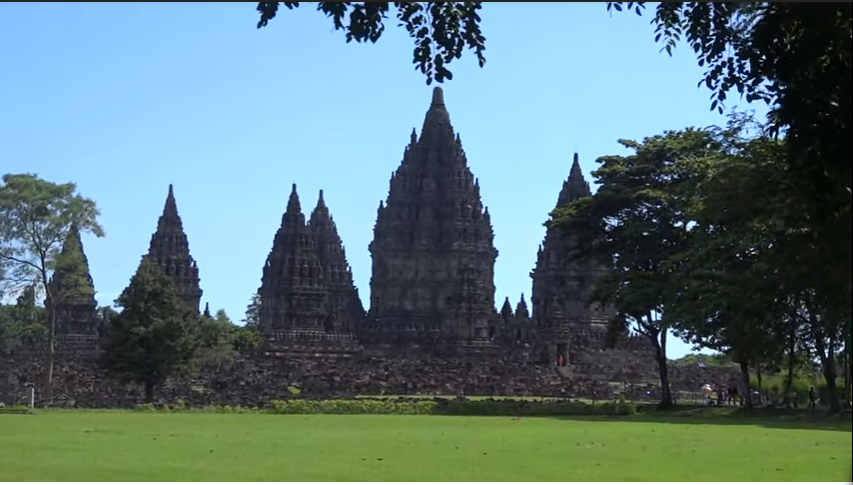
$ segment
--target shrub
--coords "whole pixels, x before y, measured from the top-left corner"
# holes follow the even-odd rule
[[[32,414],[33,410],[27,406],[17,405],[9,406],[0,407],[0,415],[6,414],[10,415],[15,414]]]
[[[578,401],[534,401],[504,400],[482,400],[472,401],[459,399],[448,401],[443,405],[437,406],[435,414],[479,416],[582,416],[587,415],[620,416],[633,415],[637,413],[636,405],[624,401],[606,402],[594,404]]]
[[[393,400],[371,399],[341,400],[315,400],[292,399],[288,400],[271,400],[271,412],[275,414],[343,414],[408,415],[419,415],[432,414],[437,405],[437,401],[425,400]]]
[[[637,414],[637,408],[634,404],[623,401],[607,402],[595,405],[577,401],[546,401],[500,400],[491,399],[479,400],[456,399],[450,400],[359,399],[353,400],[310,400],[295,399],[291,400],[275,400],[271,402],[271,412],[275,414],[374,414],[425,415],[429,414],[467,416],[567,416],[590,415],[624,416]]]

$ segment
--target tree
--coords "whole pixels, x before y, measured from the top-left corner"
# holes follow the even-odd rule
[[[200,363],[204,365],[213,365],[219,368],[221,364],[232,360],[236,354],[234,343],[235,326],[224,310],[220,308],[213,317],[202,316],[200,321],[198,358]]]
[[[46,297],[45,305],[47,313],[48,346],[46,370],[47,400],[51,401],[56,335],[56,298],[49,283],[51,274],[56,266],[61,246],[73,227],[102,237],[105,233],[97,221],[99,211],[94,201],[77,194],[76,184],[71,183],[57,184],[43,180],[34,174],[8,174],[3,176],[3,184],[0,188],[0,265],[6,278],[22,287],[35,285],[36,291]]]
[[[760,380],[762,365],[780,363],[788,333],[784,324],[791,311],[785,307],[784,280],[779,278],[779,266],[785,263],[776,250],[776,245],[785,229],[780,217],[785,210],[783,193],[778,190],[786,175],[778,161],[784,157],[784,145],[761,135],[761,130],[750,114],[733,113],[726,128],[711,128],[706,130],[715,141],[719,154],[711,164],[706,164],[694,189],[686,198],[685,208],[691,221],[690,242],[683,253],[673,258],[678,288],[670,302],[669,316],[681,335],[697,345],[727,353],[740,365],[744,388],[750,389],[749,369],[755,366]],[[748,127],[758,127],[759,137],[745,138]]]
[[[252,329],[257,331],[259,328],[259,314],[261,303],[260,295],[257,293],[253,294],[250,302],[246,310],[244,319],[242,320],[246,328]]]
[[[0,351],[4,348],[12,348],[22,345],[32,346],[44,344],[47,339],[47,329],[45,325],[45,315],[44,309],[36,305],[36,289],[32,286],[23,288],[14,305],[0,305]]]
[[[253,349],[260,344],[260,337],[256,330],[247,326],[239,326],[234,324],[223,309],[219,309],[213,317],[202,316],[200,331],[199,354],[200,364],[215,365],[218,369],[222,363],[232,361],[239,352]]]
[[[154,390],[168,378],[191,372],[198,345],[198,318],[182,300],[173,281],[165,275],[161,268],[145,257],[126,288],[115,302],[122,309],[118,316],[111,320],[107,326],[102,358],[102,363],[109,373],[125,382],[134,382],[144,386],[146,402],[153,402]]]
[[[434,80],[440,83],[452,79],[452,72],[446,67],[455,59],[459,59],[466,47],[474,51],[481,68],[485,63],[485,41],[479,25],[480,19],[478,12],[481,8],[481,2],[317,2],[317,9],[332,19],[335,30],[344,30],[346,42],[377,42],[385,30],[384,23],[393,5],[399,25],[405,27],[410,37],[415,39],[414,62],[419,70],[426,75],[428,85]],[[265,27],[277,14],[281,4],[291,10],[300,6],[300,2],[259,2],[257,8],[261,15],[257,27]],[[344,23],[348,13],[348,23]]]
[[[577,236],[578,243],[574,258],[594,258],[604,266],[604,274],[596,284],[593,298],[612,307],[616,315],[612,323],[615,331],[624,332],[629,327],[648,338],[654,348],[662,389],[661,409],[671,407],[673,403],[669,382],[666,353],[667,333],[670,328],[667,311],[674,289],[671,259],[686,250],[688,242],[688,221],[685,214],[684,200],[695,185],[697,168],[708,159],[720,156],[717,144],[706,131],[688,129],[644,139],[642,143],[622,139],[619,143],[635,152],[629,156],[606,156],[596,160],[601,166],[592,173],[600,187],[594,195],[580,199],[555,210],[548,224],[551,228],[568,231]]]

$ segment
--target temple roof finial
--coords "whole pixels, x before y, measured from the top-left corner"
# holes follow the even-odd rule
[[[575,175],[575,177],[579,176],[583,178],[582,170],[579,164],[579,157],[576,151],[573,156],[573,160],[572,165],[570,171],[570,177]]]
[[[436,86],[433,91],[431,105],[433,106],[444,105],[443,91],[441,87]]]
[[[296,183],[293,183],[291,193],[288,202],[286,212],[294,215],[301,214],[301,206],[298,195]]]

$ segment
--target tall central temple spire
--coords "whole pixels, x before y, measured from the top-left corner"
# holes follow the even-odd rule
[[[413,134],[399,167],[392,175],[387,203],[380,205],[370,250],[373,262],[370,313],[364,333],[366,339],[390,343],[475,345],[489,341],[489,320],[494,317],[494,266],[497,255],[488,210],[482,205],[478,183],[469,169],[459,138],[454,132],[441,88],[435,88],[419,139]]]
[[[195,313],[199,313],[199,309],[202,292],[199,285],[199,274],[197,265],[190,253],[187,235],[184,231],[181,218],[179,215],[172,185],[170,183],[162,215],[159,218],[156,231],[152,236],[148,252],[146,256],[162,268],[166,275],[174,281],[182,298]]]

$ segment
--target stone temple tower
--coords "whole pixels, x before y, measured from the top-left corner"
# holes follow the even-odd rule
[[[72,226],[64,242],[53,274],[49,283],[56,306],[57,320],[56,332],[58,337],[63,340],[87,340],[97,338],[98,334],[99,319],[97,313],[97,302],[95,298],[95,291],[87,259],[83,247],[79,230],[76,226]]]
[[[597,304],[590,304],[589,299],[600,270],[595,262],[572,260],[571,253],[575,247],[575,239],[564,231],[549,229],[538,252],[536,266],[531,275],[533,282],[533,319],[538,331],[544,342],[547,358],[552,360],[562,355],[564,363],[572,363],[577,353],[597,344],[588,340],[590,336],[600,339],[605,331],[606,315]],[[589,184],[585,180],[579,164],[578,155],[574,154],[569,176],[564,183],[557,202],[557,208],[577,199],[591,195]]]
[[[295,184],[293,184],[281,225],[275,235],[272,248],[263,269],[262,284],[258,291],[261,301],[259,316],[260,331],[270,340],[294,340],[294,332],[324,331],[324,306],[326,289],[324,283],[321,264],[314,247],[314,241],[306,223]]]
[[[323,192],[321,189],[316,207],[312,211],[308,226],[323,273],[323,277],[327,292],[325,329],[336,332],[351,334],[355,332],[356,328],[365,318],[365,312],[356,287],[354,284],[352,270],[347,261],[345,249],[332,216],[324,200]]]
[[[369,247],[372,259],[371,298],[369,315],[363,331],[366,340],[381,343],[464,346],[480,346],[490,344],[489,320],[494,318],[494,266],[498,253],[493,244],[494,236],[488,211],[481,202],[478,182],[469,169],[459,136],[454,133],[441,88],[435,88],[420,137],[413,131],[399,168],[392,174],[387,202],[379,206],[373,241]]]
[[[196,263],[190,253],[188,239],[183,229],[182,221],[179,215],[172,185],[170,183],[163,212],[158,221],[157,229],[151,238],[147,257],[160,266],[163,270],[177,285],[180,296],[195,313],[199,313],[202,291],[199,285],[199,271]]]
[[[264,266],[261,286],[258,291],[260,297],[259,326],[269,350],[291,352],[348,352],[358,345],[352,328],[364,315],[337,230],[321,195],[310,222],[306,222],[294,183],[282,221],[281,226],[275,235],[272,248]]]

